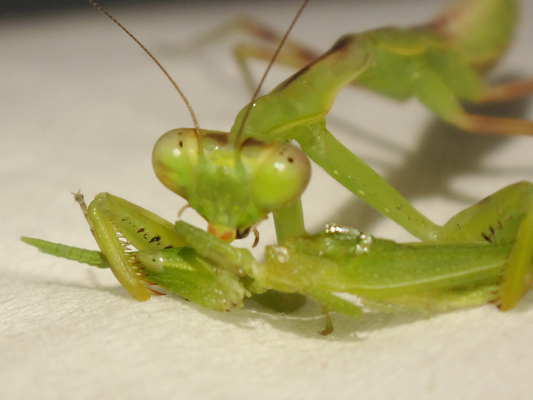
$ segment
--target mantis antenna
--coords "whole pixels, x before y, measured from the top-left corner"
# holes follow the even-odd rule
[[[199,126],[198,121],[194,112],[191,105],[182,91],[177,84],[162,65],[160,63],[146,47],[130,32],[126,28],[104,9],[93,0],[87,0],[89,3],[102,12],[108,17],[117,25],[137,43],[147,54],[156,64],[162,71],[169,80],[180,95],[185,103],[187,107],[192,118],[198,141],[200,147],[200,130]]]
[[[245,124],[257,98],[263,84],[271,68],[279,54],[286,40],[298,19],[309,1],[310,0],[304,0],[298,11],[284,35],[274,53],[258,85],[254,93],[243,118],[237,134],[235,139],[236,151],[236,157],[238,161],[240,159],[241,145],[237,146],[241,140],[241,139]]]

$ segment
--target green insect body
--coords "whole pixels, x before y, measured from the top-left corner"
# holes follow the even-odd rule
[[[351,84],[369,89],[399,100],[415,97],[424,105],[446,121],[469,131],[502,134],[533,134],[533,122],[527,121],[471,115],[466,113],[460,104],[462,100],[476,103],[507,100],[529,94],[533,91],[533,79],[495,86],[491,86],[484,81],[481,75],[496,63],[510,44],[516,24],[518,11],[517,0],[466,0],[453,3],[429,23],[411,28],[385,28],[343,36],[324,54],[320,55],[300,45],[288,43],[277,61],[301,70],[285,82],[297,79],[303,81],[314,73],[321,74],[323,67],[344,77],[352,75]],[[247,59],[252,58],[270,59],[271,52],[259,47],[243,45],[234,51],[245,76],[250,81]],[[278,36],[266,27],[253,25],[248,22],[240,25],[251,33],[266,41],[278,41]],[[361,64],[353,61],[352,54],[369,61]],[[334,97],[338,91],[335,86],[328,94]]]
[[[525,232],[533,232],[533,185],[524,182],[508,187],[452,218],[448,225],[468,232],[470,227],[461,223],[466,212],[471,227],[479,223],[500,224],[490,241],[473,240],[456,243],[397,243],[364,234],[352,228],[329,226],[322,233],[292,237],[278,245],[267,246],[265,263],[258,263],[248,250],[236,248],[206,232],[179,221],[173,234],[173,242],[183,241],[187,246],[168,247],[160,238],[157,223],[150,235],[141,234],[137,246],[140,250],[126,253],[130,263],[144,285],[156,284],[207,308],[218,311],[227,311],[242,307],[244,298],[253,296],[261,302],[261,296],[269,289],[311,297],[323,305],[325,309],[358,318],[362,311],[359,306],[344,298],[346,294],[358,296],[365,308],[383,310],[385,306],[429,311],[436,310],[447,310],[493,302],[503,309],[511,307],[509,301],[519,300],[528,287],[533,265],[533,236],[526,235],[526,253],[523,262],[510,262],[519,242],[525,238],[516,236],[517,226],[524,227]],[[92,256],[95,252],[24,238],[25,242],[53,255],[73,259],[90,264],[88,253]],[[129,202],[107,194],[101,194],[97,198],[106,198],[106,205],[127,212],[124,216],[116,214],[118,218],[128,219],[128,225],[134,227],[142,225],[128,211]],[[282,305],[278,297],[273,304],[281,311],[287,311],[300,298],[286,297]],[[509,294],[506,285],[509,280],[517,280],[521,285]],[[498,209],[502,210],[500,198],[513,199],[505,204],[511,208],[498,215]],[[529,204],[529,211],[522,213],[519,209]],[[142,224],[151,225],[144,219]]]
[[[350,294],[359,296],[365,304],[379,303],[426,310],[449,309],[495,301],[505,264],[512,245],[487,246],[479,244],[461,244],[439,245],[401,244],[365,235],[354,229],[329,226],[324,232],[313,235],[291,238],[280,245],[267,247],[265,264],[251,263],[242,267],[261,285],[287,293],[299,293],[315,299],[329,310],[342,313],[352,317],[358,317],[360,313],[359,307],[341,298],[338,294]],[[200,230],[197,235],[205,235]]]
[[[227,311],[242,307],[244,298],[250,297],[276,310],[288,312],[303,305],[305,295],[318,301],[326,310],[345,314],[357,319],[363,310],[343,295],[357,295],[366,308],[382,310],[386,307],[404,308],[428,311],[447,310],[493,302],[504,311],[514,307],[532,283],[533,249],[533,183],[521,182],[503,189],[453,217],[444,227],[450,240],[439,243],[397,243],[364,234],[352,228],[329,226],[322,233],[292,237],[275,246],[267,246],[264,264],[257,262],[248,250],[236,248],[208,233],[179,221],[172,232],[156,216],[124,200],[108,194],[97,195],[98,207],[106,207],[107,221],[114,225],[115,234],[130,238],[138,251],[121,251],[129,265],[125,270],[135,276],[138,284],[129,286],[110,261],[111,268],[119,280],[135,299],[144,300],[157,293],[147,286],[155,284],[207,308],[218,311]],[[94,265],[95,252],[23,237],[25,242],[50,254]],[[102,217],[98,214],[88,212],[92,224]],[[127,234],[118,226],[117,220],[130,230]],[[98,259],[107,259],[102,253]],[[167,243],[182,243],[173,246]]]
[[[415,209],[407,200],[355,155],[345,148],[326,128],[325,117],[329,111],[338,92],[348,84],[355,83],[399,99],[415,97],[437,114],[448,121],[469,130],[511,134],[533,134],[533,123],[527,121],[467,115],[460,103],[461,99],[476,102],[508,99],[533,91],[533,82],[525,82],[519,91],[516,84],[490,87],[481,78],[479,71],[495,63],[508,45],[516,21],[517,7],[515,0],[475,0],[462,5],[455,4],[445,11],[430,24],[412,29],[388,28],[344,36],[327,52],[320,56],[310,55],[294,45],[284,47],[281,62],[302,67],[298,72],[280,84],[270,93],[255,100],[250,114],[248,105],[238,114],[227,139],[237,149],[243,140],[251,138],[261,141],[297,141],[304,152],[336,180],[361,199],[423,241],[439,240],[440,228]],[[209,197],[205,193],[198,202],[192,193],[182,194],[215,229],[211,229],[212,233],[222,232],[229,237],[236,237],[264,218],[264,213],[245,213],[247,217],[235,216],[232,196],[226,193],[241,193],[247,189],[238,188],[239,183],[232,186],[218,185],[216,179],[205,173],[203,181],[211,194],[217,201],[218,207],[197,205]],[[272,207],[277,230],[282,232],[287,225],[301,225],[296,234],[304,234],[303,222],[286,211],[281,219]],[[252,177],[239,176],[237,181],[248,188]],[[234,171],[245,170],[236,158]],[[255,207],[241,204],[238,210],[251,210]],[[231,151],[220,157],[237,158]],[[281,190],[270,192],[281,197]],[[157,174],[163,182],[169,180]],[[228,214],[221,218],[221,210]],[[496,30],[486,28],[498,25]],[[236,227],[236,221],[244,221]]]
[[[22,239],[47,253],[110,269],[132,297],[142,302],[159,293],[149,286],[158,285],[204,307],[222,312],[242,307],[244,297],[250,297],[280,312],[298,309],[309,295],[323,305],[325,311],[339,312],[355,318],[361,314],[360,307],[342,298],[343,294],[358,296],[367,307],[398,306],[427,310],[452,308],[495,302],[502,311],[513,308],[532,284],[533,234],[533,184],[524,182],[509,186],[453,217],[445,226],[438,226],[425,217],[374,171],[332,136],[326,128],[325,118],[339,90],[353,81],[397,98],[413,96],[446,119],[463,127],[463,121],[493,122],[500,133],[529,133],[530,122],[465,115],[457,99],[478,101],[516,97],[516,92],[495,96],[493,89],[483,84],[476,71],[493,63],[507,45],[514,20],[516,2],[511,0],[471,0],[464,9],[455,4],[431,24],[411,30],[387,28],[341,38],[329,51],[306,66],[266,95],[256,99],[239,113],[229,133],[186,128],[169,131],[157,142],[152,155],[156,175],[166,187],[183,197],[208,221],[208,233],[179,222],[176,226],[129,202],[106,193],[99,193],[87,209],[81,195],[77,196],[101,253],[30,239]],[[308,156],[353,193],[420,239],[422,243],[400,244],[368,236],[348,228],[330,227],[324,232],[309,236],[304,228],[300,197],[310,177]],[[258,263],[247,250],[234,248],[226,242],[244,236],[272,211],[280,245],[268,247],[265,263]],[[503,19],[495,39],[479,33],[468,36],[474,25],[495,24],[494,17]],[[296,47],[291,44],[279,58],[283,63],[303,62],[292,57]],[[301,149],[286,143],[296,139]],[[450,21],[457,16],[457,27]]]

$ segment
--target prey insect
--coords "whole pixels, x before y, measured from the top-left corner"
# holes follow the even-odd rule
[[[106,193],[100,194],[86,207],[80,194],[76,197],[83,209],[101,251],[95,252],[28,238],[22,240],[48,253],[101,267],[109,267],[131,296],[143,302],[158,292],[148,286],[156,284],[210,309],[221,311],[242,307],[244,297],[252,296],[278,310],[292,310],[302,305],[302,295],[313,298],[323,305],[325,312],[334,311],[357,317],[361,309],[338,295],[343,293],[359,296],[369,308],[387,304],[423,309],[445,309],[494,302],[503,310],[513,308],[531,285],[531,263],[533,255],[533,184],[524,182],[509,186],[455,216],[443,226],[436,225],[420,213],[392,187],[330,134],[324,120],[338,91],[374,66],[373,40],[377,40],[400,59],[412,57],[413,66],[423,63],[427,54],[418,50],[428,43],[432,44],[431,57],[443,57],[450,50],[435,38],[402,31],[380,30],[376,35],[341,39],[330,51],[279,85],[270,94],[253,99],[238,115],[229,133],[201,130],[192,112],[195,128],[171,130],[158,139],[153,151],[154,170],[162,183],[181,196],[208,221],[209,234],[180,222],[176,226],[129,202]],[[400,244],[371,237],[350,228],[331,226],[321,233],[309,236],[304,228],[300,197],[310,177],[308,156],[347,188],[420,239],[422,243]],[[273,212],[279,244],[268,247],[265,263],[256,262],[247,250],[236,249],[226,243],[245,234]],[[431,82],[423,80],[415,85],[420,92],[432,92]],[[296,140],[302,149],[289,145],[288,140]]]

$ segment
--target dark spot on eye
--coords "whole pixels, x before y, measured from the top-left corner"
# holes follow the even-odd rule
[[[149,243],[153,243],[159,241],[161,238],[158,236],[156,236],[152,238],[149,242]]]
[[[288,160],[289,163],[293,163],[294,161],[295,160],[291,157],[289,157]]]

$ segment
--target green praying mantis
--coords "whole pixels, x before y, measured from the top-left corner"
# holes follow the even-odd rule
[[[357,319],[362,309],[344,295],[357,295],[365,307],[380,309],[388,305],[426,310],[444,310],[493,302],[503,311],[513,308],[533,283],[531,268],[533,256],[533,185],[525,181],[509,186],[454,216],[443,226],[436,225],[418,211],[370,167],[347,149],[326,129],[325,118],[339,90],[353,83],[399,99],[414,97],[444,119],[468,130],[507,134],[532,134],[533,122],[467,115],[458,100],[479,102],[510,99],[533,91],[532,80],[490,87],[479,74],[497,61],[510,41],[517,11],[514,0],[472,0],[453,4],[430,24],[410,29],[387,28],[341,37],[327,53],[315,58],[295,44],[281,48],[279,61],[302,68],[265,96],[256,97],[239,112],[229,133],[200,129],[188,102],[195,127],[176,129],[162,135],[151,154],[156,175],[165,186],[182,197],[208,222],[208,233],[179,221],[175,226],[152,213],[113,195],[101,192],[87,207],[81,194],[75,194],[101,251],[91,251],[29,238],[21,239],[49,254],[112,270],[117,279],[133,298],[142,302],[159,293],[149,286],[157,285],[211,310],[226,311],[242,307],[244,297],[252,297],[276,310],[288,311],[301,307],[305,295],[320,303],[326,316],[326,333],[333,331],[327,312],[339,312]],[[300,198],[310,178],[309,158],[361,199],[414,235],[422,242],[400,244],[361,233],[354,229],[330,224],[323,232],[310,236],[305,230]],[[264,263],[256,261],[248,250],[235,248],[228,243],[247,234],[272,212],[279,244],[267,247]],[[249,48],[240,55],[266,58],[265,51]],[[288,143],[295,139],[299,148]],[[105,13],[127,32],[114,18]]]

